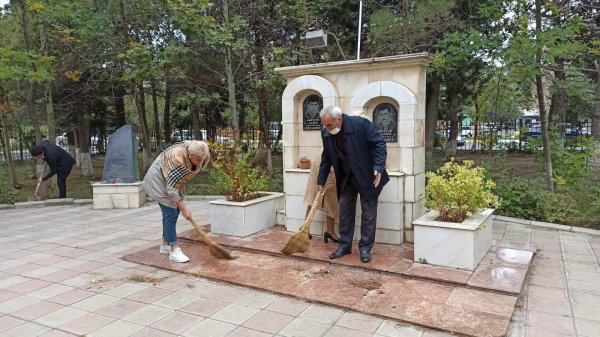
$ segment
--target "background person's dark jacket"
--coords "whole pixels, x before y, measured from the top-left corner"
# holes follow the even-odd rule
[[[344,137],[344,144],[348,158],[350,169],[359,185],[361,198],[372,201],[376,201],[384,185],[390,180],[385,167],[387,153],[386,144],[380,133],[367,118],[343,114],[342,130]],[[319,174],[317,181],[318,185],[324,186],[332,165],[335,172],[338,198],[343,189],[347,179],[340,166],[333,137],[326,129],[322,128],[321,133],[323,141],[323,149]],[[374,170],[381,173],[380,185],[376,189],[373,185],[375,179]]]
[[[47,142],[41,142],[40,146],[44,148],[44,159],[47,163],[50,168],[50,172],[42,178],[43,182],[50,178],[54,175],[58,173],[70,173],[72,168],[75,163],[75,159],[66,151],[58,146]]]

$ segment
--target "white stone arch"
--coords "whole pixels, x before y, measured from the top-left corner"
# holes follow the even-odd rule
[[[350,107],[350,111],[364,110],[365,106],[373,99],[381,97],[389,97],[396,101],[399,108],[405,105],[412,106],[416,105],[417,101],[416,96],[406,87],[398,82],[388,81],[379,81],[367,85],[359,89],[354,95],[351,101]]]
[[[323,106],[338,105],[338,94],[334,85],[329,81],[321,76],[311,75],[305,75],[297,78],[288,83],[282,95],[282,123],[294,123],[294,108],[296,105],[294,101],[297,98],[298,94],[306,90],[313,90],[319,93],[323,100]]]

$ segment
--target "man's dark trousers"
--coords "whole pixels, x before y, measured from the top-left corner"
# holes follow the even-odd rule
[[[352,247],[352,242],[354,235],[357,197],[359,193],[359,189],[357,184],[353,177],[350,177],[341,194],[339,200],[340,207],[339,222],[340,226],[339,229],[340,239],[339,248],[350,251]],[[360,251],[366,250],[370,252],[375,242],[377,207],[377,200],[370,202],[361,197],[361,237],[358,244]]]

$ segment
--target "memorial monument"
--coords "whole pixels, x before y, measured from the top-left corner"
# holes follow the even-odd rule
[[[282,96],[283,153],[285,205],[284,222],[288,231],[297,231],[304,221],[306,208],[303,198],[310,170],[298,168],[300,157],[313,158],[321,153],[322,147],[320,119],[315,119],[311,113],[318,104],[322,107],[338,105],[346,115],[361,112],[379,128],[387,145],[387,169],[391,180],[384,188],[379,199],[376,242],[394,244],[413,241],[412,221],[424,214],[425,162],[425,103],[426,69],[433,59],[428,53],[376,58],[277,68],[278,72],[287,78],[287,85]],[[311,227],[312,234],[323,235],[325,228],[325,217],[318,213]],[[360,226],[360,208],[357,212],[356,226]],[[355,235],[361,233],[357,228]]]
[[[137,144],[131,125],[124,125],[108,138],[102,181],[93,184],[93,209],[100,209],[123,208],[137,208],[141,206],[145,200],[145,191],[142,183],[139,178],[139,169],[137,155]]]

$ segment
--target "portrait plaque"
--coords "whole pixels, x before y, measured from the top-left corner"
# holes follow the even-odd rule
[[[319,114],[323,106],[323,102],[321,97],[317,95],[310,95],[304,100],[303,105],[303,130],[306,131],[317,130],[321,130],[322,126]]]
[[[397,126],[398,116],[398,112],[396,108],[391,104],[387,103],[383,103],[376,106],[373,113],[373,123],[380,132],[386,142],[397,142],[397,136],[398,130]]]

